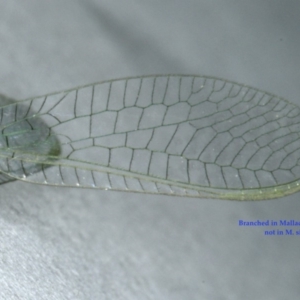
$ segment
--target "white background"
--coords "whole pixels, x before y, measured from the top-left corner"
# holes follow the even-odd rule
[[[300,236],[264,236],[264,228],[240,228],[237,220],[300,219],[300,194],[270,201],[250,202],[179,198],[174,197],[41,186],[17,182],[0,185],[0,299],[156,299],[190,299],[245,299],[295,299],[299,297],[299,256]],[[50,0],[0,0],[0,92],[18,99],[23,99],[107,79],[129,76],[177,73],[210,75],[240,82],[277,94],[299,104],[300,57],[300,4],[298,0],[251,0],[162,0],[141,1],[133,0]]]

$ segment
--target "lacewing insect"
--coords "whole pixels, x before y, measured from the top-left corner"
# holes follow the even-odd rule
[[[286,100],[266,92],[237,83],[211,77],[187,75],[156,75],[107,81],[17,102],[3,96],[0,97],[0,184],[15,179],[33,183],[61,186],[92,188],[170,195],[239,200],[260,200],[280,197],[299,191],[300,173],[300,108]]]

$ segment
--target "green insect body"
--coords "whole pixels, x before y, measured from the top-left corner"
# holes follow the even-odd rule
[[[240,200],[259,200],[277,198],[299,191],[300,165],[300,109],[296,105],[274,95],[237,83],[211,77],[188,75],[157,75],[107,81],[17,102],[2,96],[0,100],[0,184],[16,179],[39,184],[103,189],[182,196]]]

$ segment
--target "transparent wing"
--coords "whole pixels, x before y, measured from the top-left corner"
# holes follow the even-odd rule
[[[255,200],[279,197],[299,190],[300,168],[299,164],[300,152],[299,128],[300,124],[300,108],[281,98],[253,88],[228,81],[200,76],[167,75],[169,76],[152,76],[114,80],[14,103],[6,103],[1,109],[1,121],[0,125],[2,142],[0,170],[5,178],[18,179],[35,183],[64,186],[72,186],[197,197],[244,200]]]

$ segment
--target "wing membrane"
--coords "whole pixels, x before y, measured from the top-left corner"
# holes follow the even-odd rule
[[[207,197],[242,200],[247,199],[264,199],[278,197],[297,191],[299,187],[300,165],[299,108],[285,100],[265,92],[232,82],[200,76],[166,75],[168,76],[153,76],[113,80],[15,103],[6,101],[1,109],[1,173],[8,179],[18,179],[30,182],[53,185],[73,186],[198,197]]]

